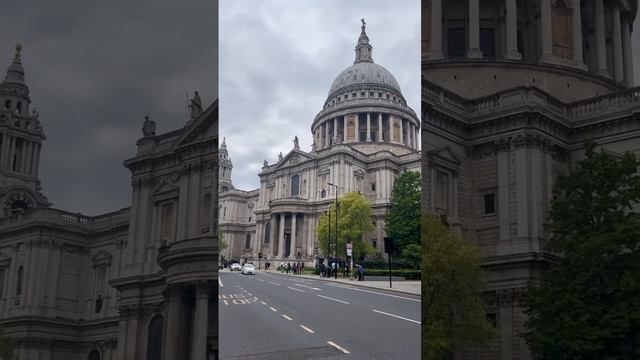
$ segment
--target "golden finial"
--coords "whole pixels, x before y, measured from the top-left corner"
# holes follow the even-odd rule
[[[22,45],[19,43],[17,43],[15,47],[15,49],[14,62],[19,63],[21,62],[21,57]]]

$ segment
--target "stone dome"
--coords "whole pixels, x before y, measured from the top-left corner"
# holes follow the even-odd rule
[[[396,79],[387,69],[380,65],[370,62],[358,62],[342,71],[335,79],[332,84],[329,93],[329,98],[338,93],[342,90],[353,85],[358,85],[367,84],[376,85],[382,87],[386,87],[399,93],[401,93],[400,87]]]

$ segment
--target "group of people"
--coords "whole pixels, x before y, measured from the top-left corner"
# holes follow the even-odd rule
[[[336,275],[339,270],[339,266],[337,262],[333,262],[330,266],[327,266],[322,262],[319,267],[320,277],[323,278],[328,278]],[[364,266],[360,264],[355,264],[356,272],[358,281],[363,281],[365,272]],[[351,277],[351,270],[349,266],[345,264],[342,268],[342,277]]]
[[[304,263],[302,262],[298,262],[293,264],[293,266],[290,262],[284,263],[284,262],[280,264],[280,270],[286,273],[287,274],[292,273],[295,275],[300,275],[303,273],[304,267]]]

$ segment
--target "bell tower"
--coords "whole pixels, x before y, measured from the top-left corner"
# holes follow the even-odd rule
[[[24,70],[21,57],[22,46],[17,43],[13,60],[7,70],[6,75],[0,86],[0,217],[4,217],[36,207],[46,207],[50,205],[46,199],[40,192],[41,188],[38,173],[42,141],[46,139],[35,108],[30,114],[30,106],[31,102],[28,88],[25,82]]]
[[[226,138],[223,138],[223,141],[220,147],[219,152],[219,191],[223,192],[234,188],[231,178],[231,174],[233,166],[231,159],[229,156],[226,144]]]

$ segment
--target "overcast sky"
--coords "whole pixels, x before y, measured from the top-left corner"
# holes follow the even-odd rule
[[[311,124],[316,114],[321,110],[333,80],[343,70],[353,64],[355,53],[354,49],[361,30],[360,18],[365,18],[374,61],[388,69],[396,78],[409,105],[418,115],[420,107],[420,0],[389,1],[385,0],[220,0],[220,135],[225,136],[233,166],[232,180],[237,189],[250,190],[259,187],[258,174],[265,158],[271,164],[277,160],[279,151],[286,155],[293,147],[293,136],[299,136],[301,150],[310,151],[312,142]]]
[[[29,1],[5,1],[0,12],[0,68],[2,78],[12,59],[16,41],[23,44],[22,56],[33,107],[38,109],[46,137],[41,155],[40,174],[44,193],[56,208],[93,214],[115,210],[130,205],[130,172],[122,166],[123,160],[136,155],[135,141],[142,135],[141,128],[144,116],[148,115],[157,122],[159,133],[183,126],[188,117],[188,111],[185,90],[192,96],[195,89],[200,91],[204,106],[208,106],[217,96],[217,0],[134,0],[128,1],[34,0]]]

